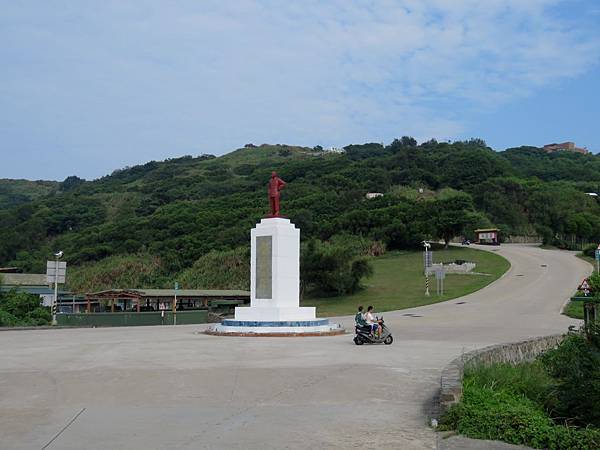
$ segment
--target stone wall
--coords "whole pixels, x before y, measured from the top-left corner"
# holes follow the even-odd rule
[[[461,400],[463,391],[462,382],[465,367],[482,364],[487,365],[498,363],[506,363],[515,364],[526,361],[531,361],[543,352],[556,347],[566,336],[562,334],[542,337],[514,343],[495,345],[466,353],[455,359],[443,369],[441,377],[441,387],[439,401],[439,412],[443,413],[451,406]]]
[[[540,244],[543,242],[543,238],[541,236],[511,235],[509,236],[504,236],[501,241],[504,243],[527,244]]]

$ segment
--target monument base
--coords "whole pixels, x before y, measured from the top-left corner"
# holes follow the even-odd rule
[[[282,321],[312,321],[316,320],[316,307],[280,307],[258,306],[251,307],[235,307],[235,321],[263,321],[267,322]]]
[[[225,336],[252,336],[275,337],[327,336],[344,334],[345,330],[338,324],[330,323],[328,319],[299,320],[291,321],[261,321],[225,319],[220,323],[209,328],[205,334]]]

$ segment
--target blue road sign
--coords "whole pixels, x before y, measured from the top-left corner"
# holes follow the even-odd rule
[[[600,249],[596,249],[595,252],[595,254],[596,260],[600,261]]]

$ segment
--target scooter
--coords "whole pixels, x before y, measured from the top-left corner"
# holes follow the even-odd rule
[[[371,333],[371,327],[369,326],[361,327],[363,326],[355,326],[355,336],[353,340],[356,345],[362,345],[366,343],[371,344],[376,344],[383,343],[387,345],[392,344],[393,340],[392,335],[390,331],[386,326],[384,322],[383,317],[377,318],[377,322],[381,325],[382,329],[381,334],[379,337]]]

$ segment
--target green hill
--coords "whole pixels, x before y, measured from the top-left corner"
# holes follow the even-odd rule
[[[58,190],[59,183],[52,181],[38,181],[20,180],[0,179],[0,209],[13,207],[45,196],[54,193]]]
[[[205,271],[211,263],[199,261],[211,254],[233,251],[248,246],[250,228],[267,213],[266,183],[273,169],[289,184],[282,193],[282,212],[301,228],[303,240],[317,239],[324,242],[342,234],[378,242],[393,251],[414,248],[424,239],[469,235],[476,226],[499,226],[505,236],[515,234],[541,235],[546,242],[564,246],[600,240],[600,204],[584,192],[600,190],[600,156],[564,153],[549,154],[528,146],[495,153],[480,140],[446,143],[431,141],[418,145],[413,139],[404,137],[386,146],[374,143],[346,146],[344,154],[282,144],[243,148],[218,158],[210,155],[181,157],[122,169],[92,182],[70,177],[62,183],[3,181],[0,185],[0,200],[5,202],[0,210],[0,265],[15,265],[31,271],[41,271],[48,256],[54,249],[63,249],[70,264],[91,269],[100,261],[109,266],[111,259],[134,273],[137,266],[128,260],[152,261],[151,275],[140,282],[159,284],[193,267],[203,268],[205,275],[185,274],[197,283],[216,279]],[[98,275],[78,277],[86,287],[95,286],[90,280],[106,280]],[[382,198],[366,199],[367,192],[383,192]]]

